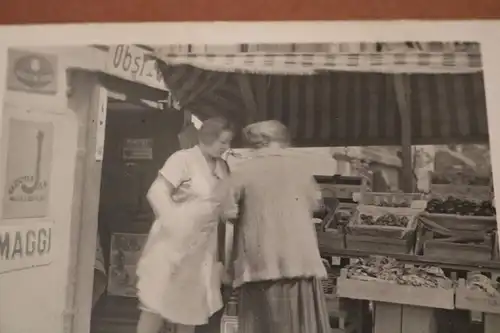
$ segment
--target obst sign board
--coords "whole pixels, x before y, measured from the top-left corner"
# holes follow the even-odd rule
[[[139,47],[132,45],[115,45],[110,47],[106,64],[106,72],[109,74],[114,75],[127,80],[136,82],[150,86],[162,90],[167,90],[166,86],[161,73],[156,66],[156,60],[151,56],[151,52],[145,50]]]
[[[38,222],[25,225],[0,226],[0,274],[13,271],[51,264],[53,257],[52,239],[53,235],[53,222]]]
[[[58,62],[57,56],[49,54],[36,53],[13,49],[9,49],[8,54],[7,79],[7,89],[14,91],[19,91],[42,94],[56,94],[58,90]]]

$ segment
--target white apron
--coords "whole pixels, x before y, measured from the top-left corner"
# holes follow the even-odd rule
[[[137,268],[138,282],[138,296],[144,309],[159,314],[169,322],[185,325],[199,325],[206,324],[210,316],[222,308],[221,283],[223,268],[217,257],[217,229],[220,218],[216,212],[217,203],[213,201],[213,192],[218,180],[209,169],[207,162],[197,146],[188,150],[189,182],[189,196],[185,201],[178,203],[171,209],[163,211],[152,226],[150,234]],[[153,197],[161,202],[165,202],[163,183],[161,179],[154,182],[150,190],[149,198]],[[215,170],[220,178],[224,177],[224,168],[220,166]]]

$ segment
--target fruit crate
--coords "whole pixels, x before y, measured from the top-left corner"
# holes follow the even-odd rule
[[[413,208],[417,202],[418,207],[423,207],[422,210],[425,209],[426,204],[427,200],[427,195],[422,193],[396,193],[374,192],[366,192],[359,195],[360,203],[364,205],[371,205],[387,207],[403,207],[410,208],[413,204]]]
[[[471,262],[474,261],[485,262],[492,259],[492,244],[485,243],[481,244],[468,244],[449,242],[444,239],[434,239],[425,241],[423,245],[423,255],[430,258],[441,259],[460,258]]]
[[[460,279],[457,286],[456,290],[455,307],[458,309],[473,311],[478,312],[491,313],[500,314],[500,296],[497,295],[493,296],[489,294],[482,290],[474,290],[467,287],[465,279]]]
[[[346,230],[345,241],[346,248],[355,250],[366,251],[377,253],[394,253],[405,254],[412,253],[414,250],[417,222],[416,217],[417,215],[415,211],[409,208],[399,208],[385,207],[369,206],[359,205],[353,218],[348,225]],[[361,215],[365,214],[377,218],[388,213],[390,213],[400,217],[404,216],[408,219],[408,223],[405,227],[378,225],[365,225],[361,220]]]
[[[361,236],[373,236],[375,237],[379,236],[402,239],[408,234],[415,230],[417,226],[417,218],[418,213],[414,210],[410,208],[376,207],[378,206],[363,205],[359,205],[351,220],[348,225],[349,234]],[[406,226],[374,225],[368,225],[363,222],[363,215],[370,216],[375,220],[382,217],[387,214],[390,214],[397,218],[405,218],[407,222]]]
[[[483,185],[469,185],[465,184],[461,185],[457,184],[430,184],[430,194],[432,198],[446,198],[450,196],[461,199],[476,201],[485,201],[492,200],[493,192],[491,186]]]
[[[338,223],[339,222],[336,218],[336,212],[339,205],[335,205],[335,207],[329,211],[321,223],[321,228],[316,227],[317,235],[318,239],[318,243],[320,247],[325,247],[329,249],[344,249],[345,247],[344,230],[343,226]]]
[[[343,199],[352,200],[353,194],[356,193],[363,193],[369,189],[369,185],[366,179],[362,177],[346,176],[335,175],[333,176],[314,176],[321,190],[324,197],[331,197],[339,199]]]
[[[455,290],[451,281],[444,286],[435,288],[410,286],[376,280],[370,281],[365,281],[349,278],[347,275],[347,269],[342,269],[341,274],[337,281],[337,293],[340,297],[354,299],[398,304],[443,309],[454,309],[454,302]]]
[[[467,222],[471,217],[466,217],[453,215],[437,214],[435,215],[426,213],[419,216],[420,225],[418,230],[417,241],[417,252],[421,253],[425,256],[440,259],[444,259],[458,257],[471,261],[487,261],[492,259],[494,243],[493,234],[488,231],[495,226],[485,226],[483,217],[472,217],[471,222]],[[481,221],[475,224],[474,221]]]
[[[423,213],[421,216],[424,218],[428,219],[440,226],[447,229],[454,231],[467,232],[477,232],[482,231],[495,230],[497,225],[496,216],[465,216],[453,214],[445,214],[427,213]]]

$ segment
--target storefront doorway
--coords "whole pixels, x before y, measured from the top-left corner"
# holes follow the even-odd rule
[[[109,93],[105,134],[104,154],[102,168],[98,222],[98,230],[103,261],[102,266],[96,261],[96,269],[103,268],[103,272],[96,271],[95,288],[103,287],[104,291],[95,304],[92,313],[91,333],[134,332],[139,313],[135,293],[135,267],[153,219],[153,215],[145,197],[147,191],[156,176],[158,170],[167,158],[180,147],[178,135],[184,125],[184,114],[176,110],[162,107],[158,108],[128,101],[123,101],[113,97],[118,94]],[[107,274],[105,280],[97,276],[103,273]]]

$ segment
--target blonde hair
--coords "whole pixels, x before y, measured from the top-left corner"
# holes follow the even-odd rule
[[[243,133],[244,137],[248,144],[255,148],[262,148],[267,146],[272,143],[278,143],[282,146],[290,146],[290,138],[288,130],[286,126],[280,122],[276,120],[269,120],[251,124],[247,126],[243,129]]]

